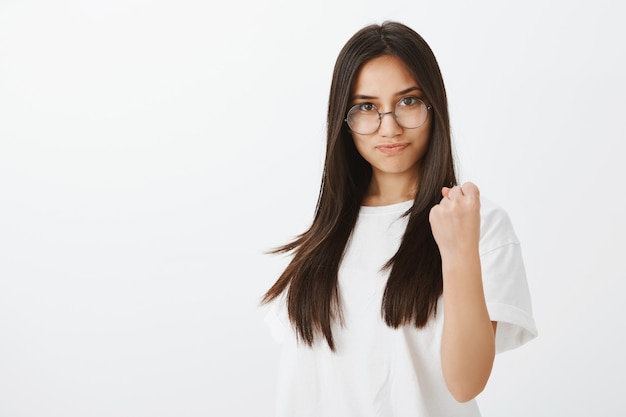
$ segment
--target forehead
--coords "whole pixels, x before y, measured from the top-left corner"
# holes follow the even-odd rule
[[[363,95],[383,98],[386,96],[393,96],[399,92],[411,87],[419,87],[419,85],[405,64],[398,58],[394,56],[385,55],[366,62],[361,68],[357,74],[353,90],[353,95]]]

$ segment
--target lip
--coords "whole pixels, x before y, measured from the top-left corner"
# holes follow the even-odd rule
[[[376,146],[376,149],[385,154],[390,155],[397,154],[401,152],[409,146],[409,144],[407,143],[386,143],[388,144],[383,144]]]

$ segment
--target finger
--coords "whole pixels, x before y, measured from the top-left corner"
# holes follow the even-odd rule
[[[437,207],[437,205],[435,205],[430,209],[429,214],[429,223],[432,224],[434,219],[436,215],[436,211],[435,207]]]
[[[480,192],[478,188],[474,183],[470,182],[465,182],[462,187],[463,189],[463,193],[466,195],[472,195],[479,196]]]
[[[459,198],[463,196],[463,192],[460,186],[455,186],[451,188],[447,196],[450,199],[454,199]]]

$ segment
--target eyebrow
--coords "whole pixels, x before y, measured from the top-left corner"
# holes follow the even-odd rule
[[[421,92],[423,91],[420,87],[414,86],[398,92],[394,95],[398,96],[403,95],[416,90]],[[359,94],[358,94],[354,96],[353,95],[352,100],[370,100],[378,98],[378,97],[371,96]]]

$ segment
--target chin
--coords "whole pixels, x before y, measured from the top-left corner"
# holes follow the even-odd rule
[[[415,166],[408,165],[402,166],[392,166],[386,165],[388,166],[379,166],[375,169],[382,173],[389,174],[413,174],[416,170]]]

